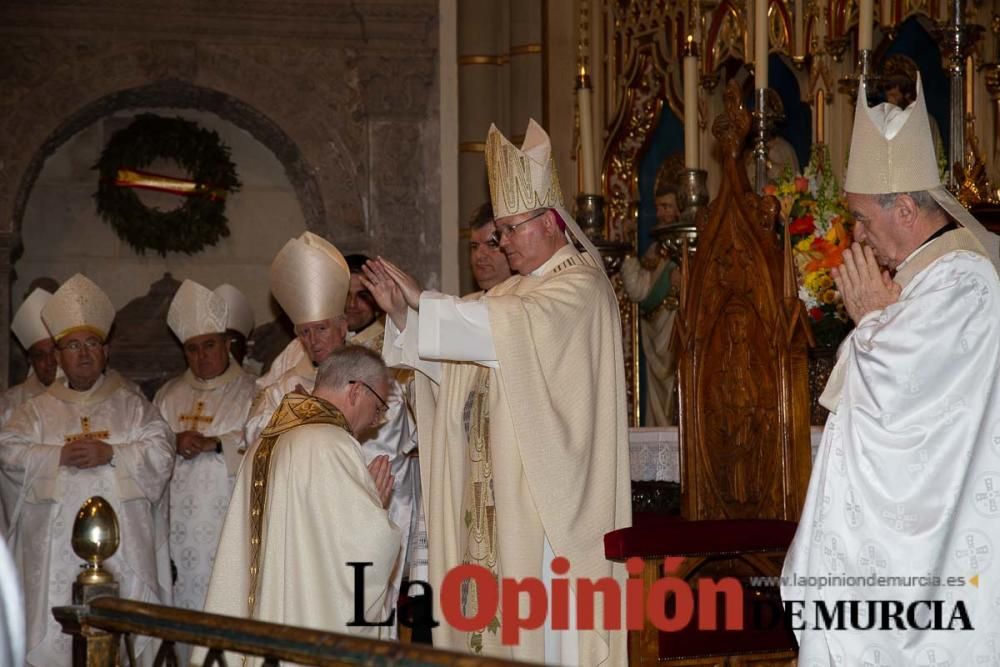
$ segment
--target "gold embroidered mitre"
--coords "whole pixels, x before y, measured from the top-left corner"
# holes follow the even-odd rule
[[[986,255],[1000,271],[1000,237],[986,230],[941,183],[937,161],[921,79],[918,74],[916,82],[916,99],[904,110],[887,102],[870,108],[867,103],[866,81],[862,79],[859,88],[849,160],[843,189],[849,193],[871,195],[925,191],[958,223],[970,231],[983,247]]]
[[[227,283],[215,287],[214,293],[226,301],[229,315],[226,328],[236,330],[248,338],[255,324],[253,311],[248,298],[237,288]]]
[[[167,316],[168,326],[182,343],[196,336],[225,332],[229,318],[228,305],[222,297],[205,287],[191,280],[185,280],[176,293],[170,305]]]
[[[80,330],[88,330],[94,332],[103,340],[107,338],[116,314],[111,300],[94,282],[81,274],[77,274],[64,282],[42,309],[41,317],[49,331],[57,341],[65,336]]]
[[[26,351],[36,343],[51,337],[41,317],[41,311],[51,298],[52,294],[44,289],[36,288],[31,293],[17,311],[11,323],[11,329]]]
[[[495,218],[498,219],[542,208],[564,209],[563,198],[551,150],[551,143],[549,137],[539,124],[530,119],[521,149],[515,146],[492,124],[490,128],[486,146],[486,159],[491,198]]]
[[[275,258],[270,269],[270,291],[295,325],[335,318],[344,314],[350,281],[350,271],[346,261],[338,249],[328,241],[310,232],[306,232],[298,238],[289,240]]]
[[[860,194],[886,194],[930,190],[941,185],[936,156],[920,79],[918,75],[916,86],[917,98],[905,110],[886,102],[870,108],[866,102],[866,86],[863,80],[859,88],[850,153],[844,187],[845,191]]]

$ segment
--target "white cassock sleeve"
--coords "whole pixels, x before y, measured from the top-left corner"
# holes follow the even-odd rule
[[[430,291],[424,291],[421,296],[418,317],[418,355],[423,359],[472,362],[492,368],[499,368],[486,302],[483,298],[472,301],[464,301],[459,298]]]
[[[6,508],[10,526],[14,524],[25,494],[31,494],[30,500],[38,502],[57,499],[56,482],[58,475],[62,443],[40,443],[41,435],[37,426],[42,422],[30,403],[24,403],[13,412],[0,435],[0,468],[3,474],[2,482],[5,486],[4,500],[12,499],[17,505]]]
[[[385,333],[383,343],[382,355],[387,366],[397,368],[408,368],[423,374],[436,384],[440,384],[442,368],[440,362],[422,359],[419,354],[417,336],[419,325],[413,323],[418,321],[418,313],[410,308],[407,317],[408,326],[401,332],[395,325],[390,318],[386,317]]]

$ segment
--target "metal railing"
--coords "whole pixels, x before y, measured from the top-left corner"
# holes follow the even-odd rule
[[[424,646],[378,640],[193,611],[111,597],[99,597],[84,605],[57,607],[52,611],[66,633],[73,635],[73,667],[111,667],[119,664],[122,637],[142,635],[157,638],[163,641],[154,663],[155,667],[175,665],[173,645],[179,643],[205,647],[208,651],[203,666],[229,667],[224,652],[260,657],[266,667],[276,666],[285,661],[312,666],[358,666],[397,665],[403,667],[498,667],[522,664],[508,661],[440,650]]]

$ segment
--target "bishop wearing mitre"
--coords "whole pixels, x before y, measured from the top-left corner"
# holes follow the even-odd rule
[[[219,294],[191,280],[185,280],[177,292],[168,310],[167,323],[182,345],[188,369],[168,382],[157,393],[154,402],[176,436],[177,450],[174,472],[170,486],[170,548],[177,574],[174,590],[174,606],[196,610],[202,609],[223,519],[242,456],[239,452],[243,427],[254,393],[254,378],[244,371],[229,351],[227,329],[231,328],[228,304]]]
[[[25,402],[15,411],[0,433],[0,471],[18,493],[10,520],[10,547],[22,579],[27,619],[27,665],[42,667],[71,665],[71,641],[52,616],[51,607],[71,604],[71,585],[79,570],[80,560],[70,548],[72,527],[79,507],[91,496],[102,496],[110,503],[117,515],[123,540],[117,553],[103,564],[119,584],[121,597],[145,602],[171,604],[171,595],[164,496],[174,461],[173,437],[155,407],[108,367],[108,337],[116,312],[106,293],[80,273],[66,281],[41,310],[41,317],[55,341],[61,371],[47,391]],[[135,652],[140,656],[154,649],[148,638],[135,637]]]

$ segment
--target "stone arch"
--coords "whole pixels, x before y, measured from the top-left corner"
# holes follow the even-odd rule
[[[270,150],[282,164],[298,198],[307,228],[321,234],[325,228],[325,212],[323,198],[314,173],[296,144],[275,122],[249,105],[222,92],[200,87],[181,80],[166,80],[147,85],[120,91],[105,96],[86,105],[65,119],[42,143],[34,153],[22,175],[13,201],[12,222],[14,249],[16,253],[23,215],[33,186],[47,158],[74,135],[100,119],[122,110],[147,107],[189,108],[212,112],[247,131]]]
[[[9,331],[11,254],[20,244],[20,228],[28,197],[47,157],[87,124],[115,110],[146,106],[194,108],[212,112],[244,129],[269,148],[283,164],[297,194],[307,228],[327,236],[334,234],[345,247],[361,247],[366,237],[368,169],[368,133],[366,109],[359,82],[357,53],[346,46],[305,44],[293,50],[277,45],[157,40],[133,41],[79,41],[37,36],[15,36],[0,45],[0,61],[6,63],[0,79],[0,167],[0,331]],[[5,348],[0,355],[0,383],[6,385],[8,358]]]

